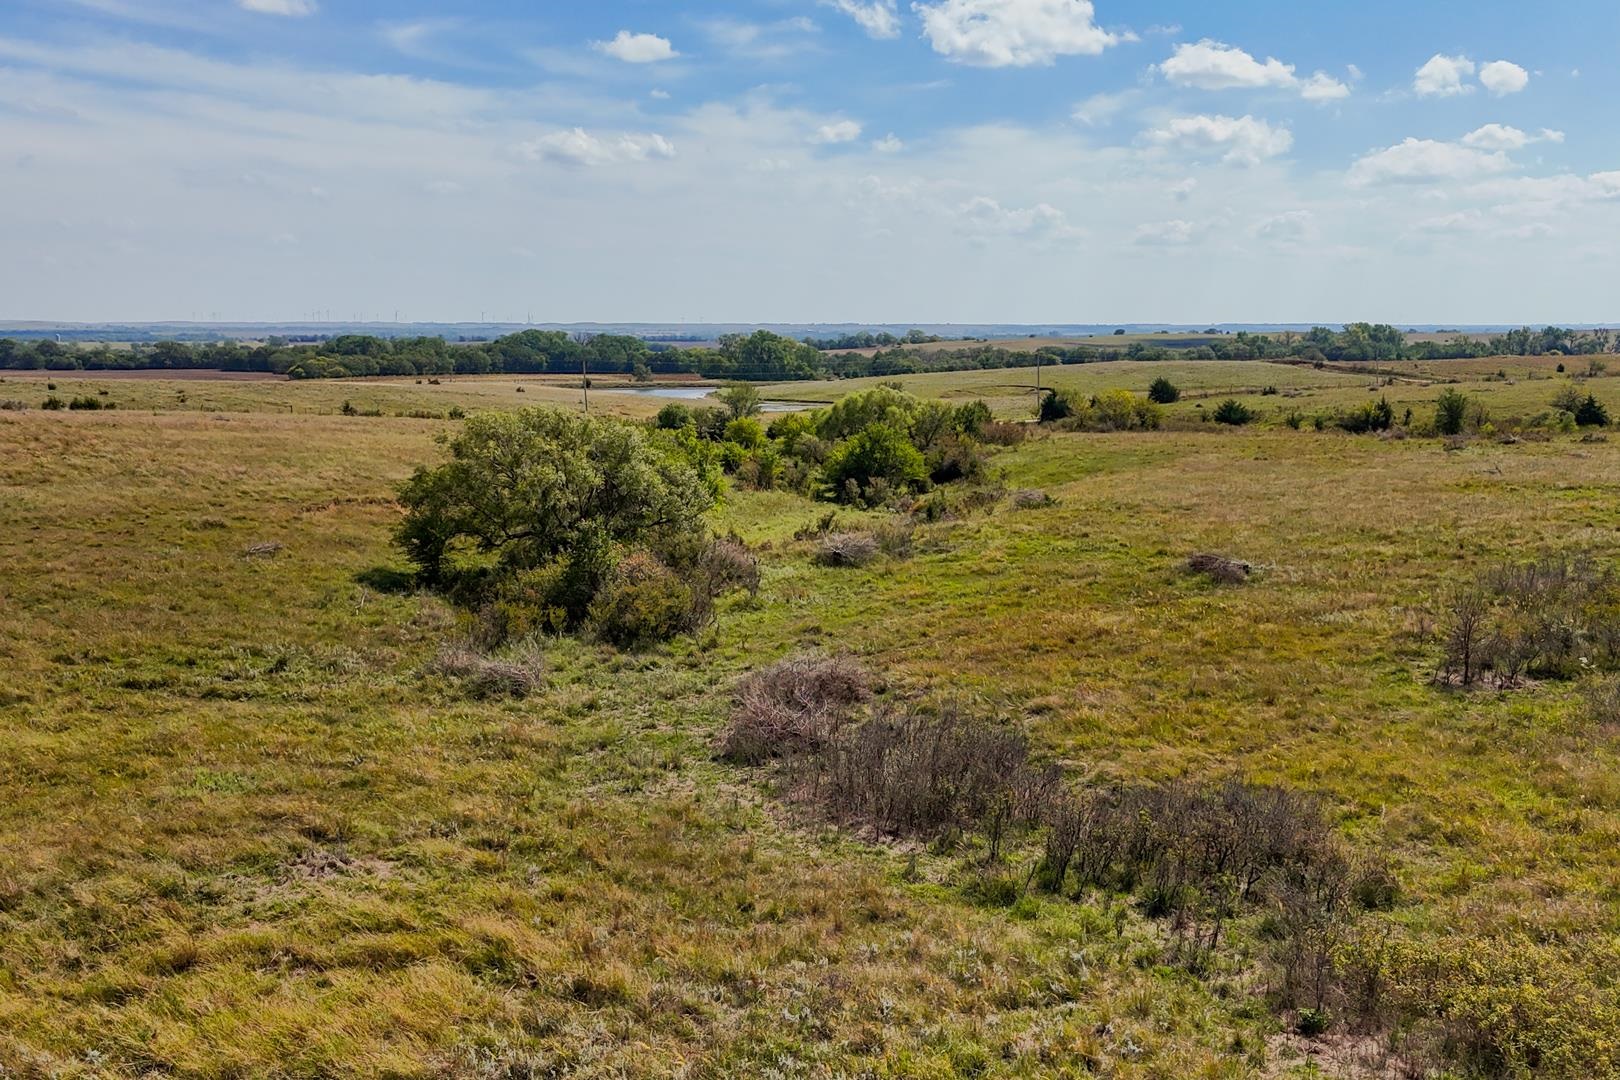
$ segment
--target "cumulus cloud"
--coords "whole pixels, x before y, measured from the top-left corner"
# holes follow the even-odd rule
[[[1293,134],[1287,129],[1247,115],[1238,118],[1216,115],[1198,115],[1171,119],[1161,127],[1147,132],[1145,138],[1150,144],[1200,153],[1219,152],[1227,162],[1237,164],[1254,164],[1286,153],[1293,145]]]
[[[1297,82],[1293,66],[1269,57],[1263,63],[1240,48],[1205,39],[1197,43],[1178,45],[1172,57],[1159,65],[1159,69],[1173,84],[1209,90],[1278,87],[1294,87]]]
[[[255,13],[282,16],[299,17],[313,15],[317,10],[316,0],[238,0],[238,5],[241,9]]]
[[[900,33],[900,17],[897,10],[897,0],[820,0],[824,5],[832,7],[849,16],[871,37],[881,39],[896,38]]]
[[[1277,88],[1297,91],[1304,99],[1315,102],[1339,100],[1349,96],[1350,86],[1320,70],[1302,81],[1295,73],[1295,67],[1272,57],[1260,61],[1243,49],[1205,38],[1195,44],[1178,44],[1173,55],[1157,67],[1171,84],[1207,90],[1252,89]]]
[[[1462,144],[1409,138],[1399,144],[1367,154],[1352,165],[1349,174],[1349,182],[1356,187],[1387,183],[1421,183],[1445,180],[1469,179],[1510,170],[1514,165],[1505,152],[1498,150],[1492,151]]]
[[[679,55],[673,48],[669,40],[651,33],[635,33],[621,29],[611,41],[593,43],[596,49],[611,57],[627,63],[638,64],[654,63],[674,59]]]
[[[1351,90],[1347,84],[1323,72],[1316,72],[1308,79],[1301,82],[1300,87],[1301,96],[1307,101],[1322,102],[1341,100],[1350,96]]]
[[[1074,240],[1084,235],[1084,231],[1071,225],[1065,213],[1045,203],[1026,208],[1005,207],[998,201],[987,196],[979,196],[957,206],[954,213],[967,232],[982,239],[997,236],[1009,236],[1050,242]]]
[[[1565,137],[1564,132],[1543,128],[1538,134],[1532,135],[1514,127],[1493,123],[1485,125],[1463,137],[1462,141],[1465,145],[1479,149],[1513,151],[1537,142],[1563,143]]]
[[[894,133],[890,133],[883,138],[872,142],[872,149],[880,153],[891,154],[902,152],[906,145]]]
[[[1421,96],[1454,96],[1470,92],[1474,87],[1466,81],[1472,78],[1476,70],[1476,64],[1465,56],[1448,56],[1437,53],[1417,71],[1413,86],[1415,92]]]
[[[812,135],[810,141],[822,145],[831,145],[852,142],[861,137],[863,129],[861,124],[852,120],[840,120],[820,126]]]
[[[1088,0],[939,0],[913,3],[911,8],[922,19],[924,32],[936,52],[956,62],[985,67],[1020,67],[1052,64],[1059,56],[1096,55],[1125,39],[1096,26],[1094,5]]]
[[[675,146],[663,135],[629,133],[603,138],[577,127],[570,130],[553,132],[519,144],[516,148],[518,155],[526,160],[543,161],[573,166],[594,167],[676,157]]]
[[[1508,61],[1500,60],[1485,64],[1479,71],[1479,80],[1493,96],[1502,97],[1521,92],[1527,87],[1530,80],[1529,74],[1523,67]]]

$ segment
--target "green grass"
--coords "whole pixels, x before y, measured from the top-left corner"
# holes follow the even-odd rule
[[[1464,448],[1278,429],[1045,436],[993,459],[1009,486],[1047,488],[1055,507],[996,511],[923,529],[915,558],[858,571],[817,569],[791,533],[826,509],[783,493],[736,493],[716,521],[769,548],[760,600],[728,602],[715,635],[632,656],[564,639],[547,644],[547,691],[523,702],[471,702],[424,668],[457,619],[439,600],[398,589],[392,486],[435,455],[445,422],[268,412],[284,395],[356,396],[366,387],[195,383],[240,413],[0,414],[0,937],[0,1066],[20,1075],[498,1075],[520,1067],[571,1076],[763,1075],[1241,1077],[1286,1074],[1288,1045],[1262,999],[1252,937],[1203,980],[1160,967],[1160,930],[1117,901],[1026,900],[1011,910],[973,902],[975,870],[960,855],[874,846],[790,814],[773,799],[766,776],[716,763],[711,748],[735,677],[797,648],[849,649],[887,678],[893,695],[923,694],[1023,723],[1041,753],[1097,778],[1243,775],[1322,791],[1352,844],[1396,857],[1407,897],[1394,918],[1427,941],[1468,945],[1502,933],[1579,946],[1620,933],[1620,750],[1581,719],[1574,685],[1463,695],[1435,687],[1428,627],[1444,589],[1497,559],[1579,547],[1612,558],[1620,544],[1620,445],[1566,439]],[[1365,378],[1296,368],[1208,364],[1049,368],[1054,377],[1133,383],[1174,367],[1183,387],[1222,390],[1257,377],[1315,394],[1365,395]],[[1208,549],[1262,566],[1252,584],[1224,590],[1185,576],[1180,561]],[[1017,374],[992,372],[926,377],[925,392],[969,392]],[[1579,974],[1589,988],[1609,985],[1597,959]]]

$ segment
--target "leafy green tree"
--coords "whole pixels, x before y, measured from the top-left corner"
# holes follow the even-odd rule
[[[662,406],[655,418],[655,426],[661,430],[674,431],[693,425],[693,416],[691,408],[677,401],[671,401]]]
[[[1051,423],[1067,419],[1075,415],[1082,406],[1067,392],[1055,390],[1048,390],[1043,395],[1039,404],[1038,419],[1040,423]]]
[[[756,415],[762,411],[762,397],[757,387],[745,382],[735,382],[727,385],[714,395],[727,409],[732,420]]]
[[[658,444],[641,429],[623,423],[582,417],[552,409],[529,409],[514,413],[484,413],[469,418],[449,447],[450,460],[434,468],[419,469],[400,491],[407,513],[397,533],[398,542],[428,580],[443,581],[453,554],[464,550],[508,572],[539,568],[593,537],[611,543],[638,543],[661,531],[696,532],[716,498],[715,484],[672,444]]]
[[[885,488],[895,491],[917,490],[926,484],[928,470],[924,458],[904,432],[886,424],[878,424],[866,428],[834,448],[823,467],[823,476],[832,498],[849,501],[869,498],[874,489]]]
[[[1232,426],[1243,426],[1252,422],[1255,418],[1255,412],[1235,399],[1228,399],[1220,403],[1213,413],[1213,418],[1216,422]]]
[[[766,442],[765,429],[756,417],[740,417],[729,422],[725,430],[725,441],[734,443],[746,449],[753,450],[762,447]]]
[[[1162,405],[1167,405],[1175,403],[1180,400],[1181,394],[1180,390],[1165,377],[1159,377],[1153,381],[1148,392],[1148,397],[1151,402]]]

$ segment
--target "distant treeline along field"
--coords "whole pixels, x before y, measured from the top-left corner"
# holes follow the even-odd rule
[[[1046,345],[1032,351],[989,342],[942,344],[915,331],[903,339],[887,334],[859,334],[835,340],[797,341],[769,331],[723,336],[714,347],[679,347],[611,333],[584,338],[557,331],[527,330],[487,342],[452,344],[440,337],[388,338],[348,334],[317,343],[291,343],[273,337],[262,343],[170,341],[120,346],[0,339],[0,369],[60,370],[205,369],[283,374],[293,378],[505,374],[569,374],[624,375],[647,379],[660,375],[691,374],[707,379],[788,381],[1030,366],[1037,356],[1049,363],[1086,363],[1113,360],[1296,360],[1318,363],[1476,358],[1488,356],[1610,353],[1616,343],[1610,330],[1522,329],[1486,338],[1459,335],[1447,340],[1414,340],[1394,326],[1354,323],[1339,331],[1319,327],[1304,333],[1203,335],[1151,342]]]

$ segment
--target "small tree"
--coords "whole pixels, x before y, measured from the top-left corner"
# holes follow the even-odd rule
[[[1252,422],[1255,418],[1255,412],[1235,399],[1226,399],[1214,410],[1213,418],[1216,422],[1232,426],[1243,426]]]
[[[716,501],[714,483],[673,446],[657,445],[642,428],[543,408],[471,416],[449,446],[451,460],[437,467],[419,469],[400,491],[407,513],[396,534],[399,543],[427,580],[443,582],[453,556],[460,551],[509,573],[533,570],[592,545],[638,543],[657,533],[699,534],[703,515]]]
[[[1460,435],[1466,430],[1469,407],[1469,398],[1460,392],[1448,389],[1441,394],[1436,402],[1435,429],[1439,435]]]
[[[762,411],[762,400],[759,390],[752,383],[734,382],[727,385],[714,395],[729,411],[731,420],[757,415]]]
[[[897,491],[914,490],[926,484],[928,472],[924,457],[903,433],[887,425],[880,424],[866,428],[837,447],[828,458],[823,468],[823,475],[832,497],[839,499],[867,499],[876,487]]]
[[[1610,416],[1605,406],[1592,395],[1588,395],[1575,411],[1575,420],[1578,426],[1585,427],[1607,427],[1610,422]]]
[[[1047,390],[1042,396],[1039,405],[1038,419],[1040,423],[1051,423],[1070,418],[1077,412],[1076,403],[1068,393],[1056,390]]]
[[[1181,394],[1180,390],[1166,378],[1160,376],[1152,383],[1148,392],[1149,401],[1162,405],[1167,405],[1175,403],[1180,400]]]

